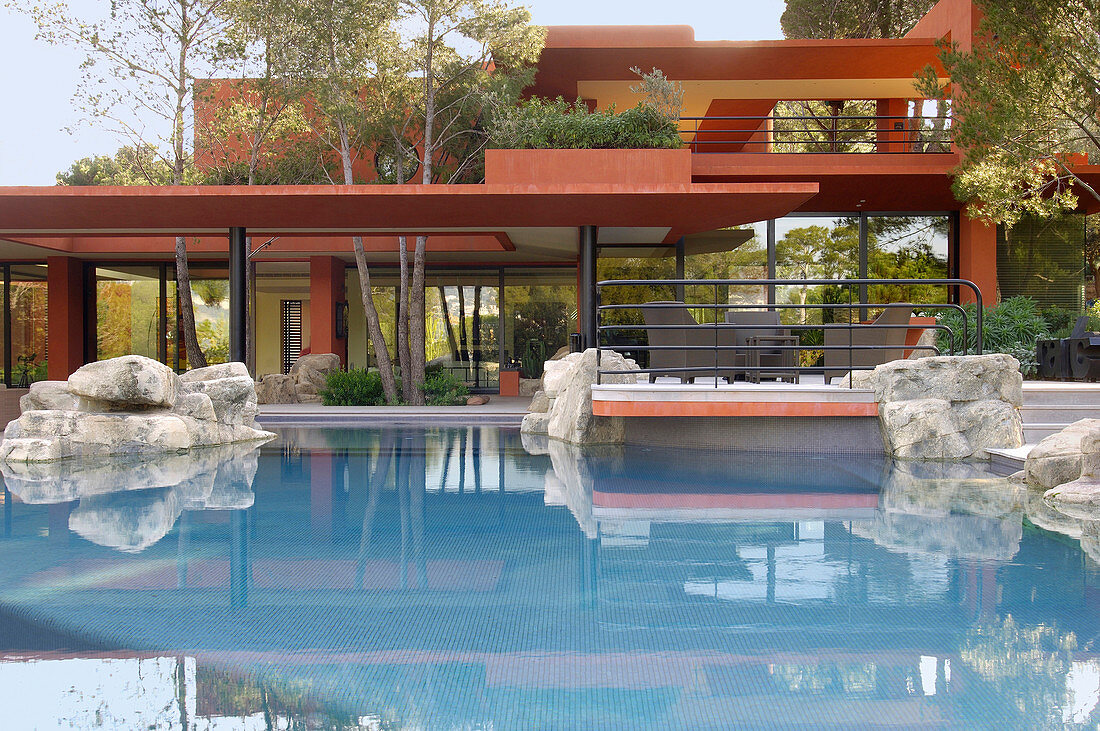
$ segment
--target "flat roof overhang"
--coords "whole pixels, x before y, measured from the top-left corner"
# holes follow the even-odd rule
[[[230,227],[245,227],[252,235],[305,236],[330,235],[505,234],[517,245],[567,237],[575,251],[575,229],[584,224],[646,233],[665,242],[674,242],[681,236],[782,216],[798,208],[819,192],[815,182],[725,182],[717,183],[622,185],[590,184],[558,185],[491,184],[479,185],[320,186],[0,187],[0,235],[23,240],[36,237],[207,235],[225,236]]]

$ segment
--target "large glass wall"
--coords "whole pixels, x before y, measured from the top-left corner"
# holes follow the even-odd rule
[[[946,215],[922,216],[867,216],[867,274],[869,278],[896,279],[940,279],[949,277],[949,242],[951,219]],[[869,301],[877,303],[901,302],[924,303],[945,303],[948,295],[947,287],[931,285],[872,285],[868,292]]]
[[[161,266],[141,266],[99,267],[95,269],[96,333],[96,358],[100,360],[131,354],[141,355],[161,360],[166,352],[162,344]]]
[[[9,266],[10,346],[10,372],[5,373],[7,386],[26,386],[35,381],[46,379],[48,355],[46,266],[33,264]]]
[[[684,274],[686,279],[768,279],[768,242],[766,221],[750,225],[686,237],[682,244],[684,251]],[[683,287],[684,301],[689,304],[725,304],[746,307],[767,307],[769,299],[768,286],[729,285],[718,287]],[[694,308],[693,315],[698,322],[711,322],[724,319],[724,310],[709,308]]]
[[[1077,311],[1083,309],[1086,274],[1085,246],[1085,217],[1080,215],[1068,215],[1054,219],[1025,218],[1007,231],[1000,225],[997,231],[997,263],[998,285],[1001,298],[1027,296],[1035,300],[1040,307],[1056,306]]]
[[[569,335],[577,330],[577,307],[576,270],[572,268],[543,268],[527,267],[506,269],[504,275],[504,317],[502,321],[503,357],[506,364],[519,368],[523,378],[538,378],[542,375],[544,363],[560,349],[568,345]]]

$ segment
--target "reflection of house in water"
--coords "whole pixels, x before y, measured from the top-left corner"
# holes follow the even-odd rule
[[[308,685],[311,697],[359,715],[378,714],[420,726],[554,726],[562,705],[614,725],[706,726],[731,716],[767,728],[812,718],[841,720],[841,728],[890,719],[965,727],[966,699],[981,696],[986,683],[959,657],[959,648],[973,626],[1009,612],[1031,625],[1057,614],[1081,639],[1096,634],[1096,576],[1075,544],[1054,542],[1036,529],[1021,530],[1021,511],[1014,498],[957,475],[956,483],[871,461],[730,455],[727,462],[631,449],[580,451],[559,443],[542,445],[542,454],[528,455],[515,431],[473,427],[458,429],[394,429],[352,436],[347,432],[301,430],[264,450],[254,477],[255,503],[235,522],[216,511],[186,511],[167,538],[134,555],[74,540],[60,552],[43,536],[50,520],[47,508],[23,502],[7,506],[13,518],[0,571],[0,601],[60,626],[102,628],[113,647],[170,649],[212,667]],[[966,544],[956,526],[976,527],[986,543]],[[920,482],[920,496],[905,487],[906,480]],[[1061,565],[1057,577],[1042,568]]]

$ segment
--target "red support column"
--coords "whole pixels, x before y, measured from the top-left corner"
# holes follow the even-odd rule
[[[981,291],[984,306],[989,307],[995,305],[998,300],[997,257],[997,244],[996,227],[970,218],[965,210],[960,212],[959,237],[959,276],[976,283]],[[963,288],[960,294],[962,303],[973,302],[974,297],[968,288]]]
[[[878,143],[875,151],[895,153],[908,151],[907,139],[908,135],[908,121],[901,119],[890,119],[890,117],[908,117],[908,99],[878,99],[876,103],[876,138]]]
[[[314,354],[335,353],[340,356],[342,364],[347,364],[347,339],[337,337],[336,321],[337,315],[337,304],[345,301],[345,264],[340,258],[327,256],[310,257],[310,352]]]
[[[81,261],[72,257],[47,257],[47,282],[48,378],[52,380],[64,380],[84,363],[85,329],[83,266]]]

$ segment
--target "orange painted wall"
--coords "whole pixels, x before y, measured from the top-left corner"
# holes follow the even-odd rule
[[[971,219],[964,210],[960,214],[959,239],[959,276],[974,282],[981,290],[984,306],[988,307],[997,303],[998,297],[996,245],[996,227],[977,220]],[[974,301],[974,296],[965,288],[961,293],[963,303]]]
[[[486,184],[529,184],[550,185],[611,184],[645,185],[650,184],[690,184],[692,173],[692,154],[688,148],[675,150],[659,149],[621,150],[581,149],[486,150],[485,164]]]
[[[82,261],[71,257],[47,257],[48,337],[48,376],[50,380],[64,380],[84,363],[85,328],[84,305],[84,285]]]
[[[345,290],[345,263],[336,257],[310,257],[310,350],[312,354],[335,353],[340,356],[342,365],[347,365],[347,338],[338,338],[336,331],[336,303],[346,301]]]

